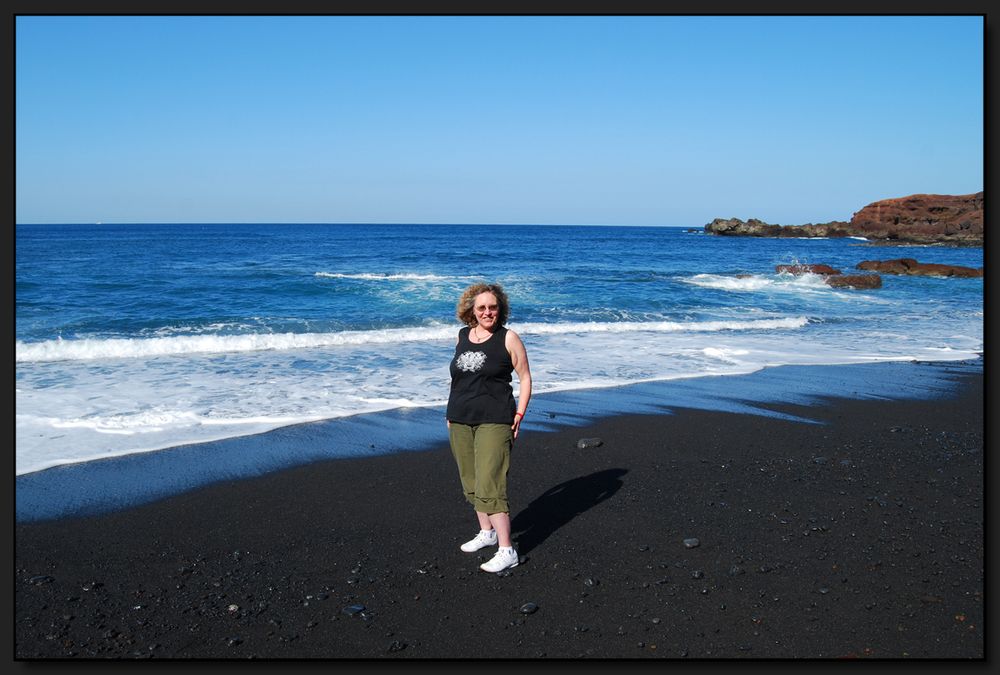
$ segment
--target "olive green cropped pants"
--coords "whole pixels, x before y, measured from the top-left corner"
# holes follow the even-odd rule
[[[509,425],[488,423],[488,424],[469,425],[451,422],[449,426],[449,436],[452,453],[456,461],[465,498],[478,512],[489,514],[509,511],[507,496],[507,475],[509,470],[511,449],[513,444],[513,433]]]

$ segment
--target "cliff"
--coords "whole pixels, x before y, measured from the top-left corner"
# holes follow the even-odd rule
[[[918,194],[901,198],[881,200],[870,204],[854,214],[850,222],[850,229],[858,235],[875,240],[898,240],[922,243],[942,242],[951,243],[971,243],[982,246],[984,235],[984,192],[965,195],[944,195]]]

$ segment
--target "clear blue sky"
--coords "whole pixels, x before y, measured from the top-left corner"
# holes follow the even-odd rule
[[[16,21],[16,222],[367,222],[576,224],[702,226],[717,217],[758,218],[778,225],[845,220],[871,201],[917,193],[966,194],[984,189],[983,16],[546,16],[145,16],[17,16]]]

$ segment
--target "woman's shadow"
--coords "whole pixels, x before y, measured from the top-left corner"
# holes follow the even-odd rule
[[[621,478],[628,470],[616,468],[601,471],[569,480],[551,488],[535,499],[524,509],[518,513],[511,523],[512,535],[517,541],[519,554],[524,554],[543,542],[547,537],[577,516],[610,497],[623,485]]]

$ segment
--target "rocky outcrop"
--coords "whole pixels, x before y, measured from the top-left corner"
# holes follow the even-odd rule
[[[840,275],[841,271],[824,264],[797,264],[793,265],[776,265],[776,273],[789,273],[795,275],[799,275],[809,273],[823,275]]]
[[[852,275],[838,274],[825,277],[826,283],[833,287],[859,289],[867,289],[880,288],[882,284],[881,276],[877,274],[866,274]]]
[[[912,275],[942,277],[950,277],[973,278],[983,276],[983,268],[975,268],[953,265],[930,263],[920,263],[910,257],[883,261],[873,260],[863,261],[857,265],[857,269],[899,275]]]
[[[930,263],[921,263],[911,257],[883,261],[873,260],[863,261],[855,265],[857,269],[871,272],[906,275],[971,278],[983,276],[983,268],[975,268],[953,265]],[[822,276],[829,286],[844,288],[879,288],[883,285],[879,274],[865,274],[845,275],[839,270],[824,264],[782,264],[775,267],[777,273],[786,273],[795,275],[814,274]]]
[[[964,195],[917,194],[905,197],[878,201],[868,205],[853,215],[850,222],[850,229],[856,235],[875,240],[905,241],[919,243],[958,243],[982,245],[984,237],[983,212],[984,192]]]
[[[984,238],[983,215],[984,192],[965,195],[916,194],[906,197],[882,200],[868,205],[853,215],[849,222],[840,221],[818,224],[792,225],[775,225],[756,219],[745,221],[736,218],[724,219],[718,218],[704,226],[705,233],[726,236],[784,237],[863,237],[875,243],[902,243],[925,244],[938,243],[960,245],[982,246]]]
[[[798,276],[805,274],[816,274],[821,276],[828,285],[839,288],[866,289],[881,288],[883,279],[877,274],[845,275],[839,270],[824,264],[797,264],[793,265],[776,265],[776,273],[788,273]]]
[[[723,219],[717,218],[703,228],[706,233],[727,236],[786,237],[796,238],[807,237],[826,237],[833,238],[850,236],[848,229],[848,223],[843,221],[833,221],[828,223],[799,225],[777,225],[754,219],[743,221],[737,218]]]

